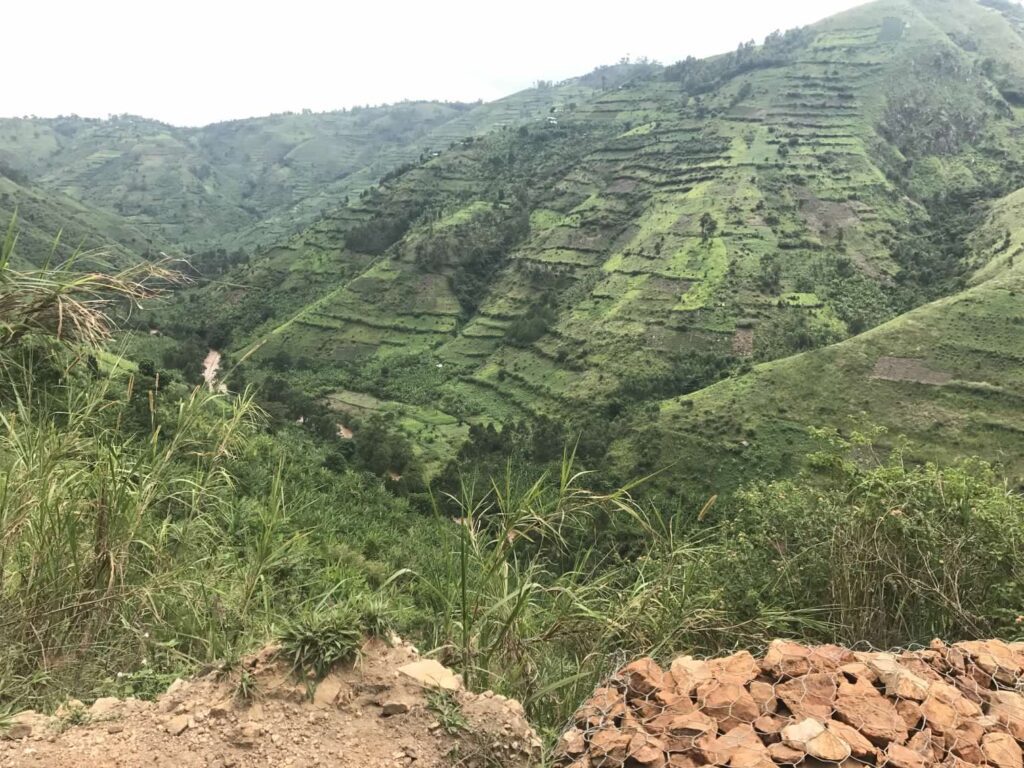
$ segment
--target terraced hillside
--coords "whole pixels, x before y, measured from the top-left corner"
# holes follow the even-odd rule
[[[613,450],[622,467],[661,467],[666,455],[676,462],[662,482],[685,481],[719,487],[733,487],[745,476],[790,473],[799,467],[802,456],[818,447],[807,426],[836,427],[846,434],[882,426],[890,432],[876,441],[891,446],[898,435],[909,439],[911,456],[947,463],[963,456],[980,455],[1002,464],[1012,483],[1024,481],[1024,189],[999,202],[971,241],[978,265],[973,286],[953,296],[930,303],[841,344],[758,366],[745,376],[720,383],[691,395],[662,402],[655,416],[618,442]]]
[[[542,119],[464,142],[375,187],[234,276],[232,287],[211,289],[189,308],[196,321],[231,329],[234,352],[250,354],[264,372],[276,366],[315,394],[354,390],[407,406],[429,406],[465,423],[616,418],[612,430],[657,419],[668,401],[765,362],[853,337],[931,299],[958,292],[981,257],[970,238],[990,202],[1024,185],[1018,82],[1024,41],[1004,12],[967,0],[884,0],[717,58],[639,69],[618,83],[559,106]],[[682,444],[666,436],[654,464],[674,462]]]
[[[576,81],[556,87],[533,88],[492,103],[477,105],[419,102],[320,114],[286,114],[216,124],[200,128],[180,128],[128,115],[103,121],[77,118],[0,120],[0,164],[49,189],[123,217],[152,236],[197,249],[210,247],[247,248],[285,238],[313,221],[326,209],[376,183],[383,174],[461,139],[545,114],[552,106],[593,89]]]

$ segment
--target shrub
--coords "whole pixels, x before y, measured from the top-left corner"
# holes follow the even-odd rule
[[[284,656],[288,659],[296,676],[303,679],[312,678],[318,680],[326,676],[334,665],[352,663],[357,657],[363,641],[363,632],[359,616],[351,605],[342,605],[330,610],[314,611],[286,623],[278,636]]]

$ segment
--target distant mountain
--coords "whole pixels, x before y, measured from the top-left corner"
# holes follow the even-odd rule
[[[189,319],[250,357],[257,378],[287,368],[292,379],[348,411],[361,395],[372,395],[373,410],[389,412],[436,470],[468,438],[470,425],[556,419],[590,436],[597,462],[614,433],[643,435],[675,399],[732,377],[736,387],[765,378],[753,365],[842,341],[893,320],[864,339],[881,339],[907,310],[960,292],[977,273],[981,258],[975,234],[1003,197],[1024,186],[1021,83],[1024,77],[1024,44],[1016,8],[970,0],[883,0],[716,58],[618,68],[575,84],[571,98],[554,88],[550,108],[534,110],[533,119],[431,152],[232,274],[229,287],[211,287],[189,300]],[[742,457],[729,422],[712,422],[697,436],[667,426],[658,436],[656,456],[634,457],[638,444],[618,441],[616,466],[657,467],[713,441]],[[811,412],[791,425],[797,431],[819,419]],[[823,408],[821,423],[834,423],[838,413]]]
[[[0,166],[49,190],[119,215],[153,237],[198,250],[215,247],[250,248],[289,236],[350,195],[355,196],[390,171],[446,148],[454,141],[546,114],[555,103],[591,89],[568,83],[559,88],[534,88],[485,105],[414,102],[340,112],[290,114],[220,123],[200,128],[180,128],[128,115],[107,120],[76,118],[0,120]]]

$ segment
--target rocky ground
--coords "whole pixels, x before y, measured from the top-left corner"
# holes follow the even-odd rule
[[[760,660],[745,652],[704,662],[687,656],[675,659],[667,671],[648,658],[628,664],[576,712],[574,725],[563,736],[555,753],[558,764],[575,768],[693,768],[722,765],[731,768],[823,767],[960,768],[1022,768],[1024,725],[1024,643],[973,641],[948,646],[936,640],[928,649],[901,653],[855,652],[836,646],[808,647],[776,640]]]
[[[0,767],[107,768],[135,766],[178,768],[241,768],[252,766],[367,768],[431,768],[435,766],[527,766],[539,761],[540,743],[517,702],[487,692],[478,695],[464,691],[460,679],[436,662],[419,658],[411,645],[370,641],[354,668],[335,671],[312,689],[296,681],[271,647],[246,660],[240,669],[214,672],[193,681],[178,681],[155,701],[99,699],[89,707],[70,701],[53,716],[22,712],[0,737]]]

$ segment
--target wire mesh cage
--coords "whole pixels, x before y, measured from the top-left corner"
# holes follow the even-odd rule
[[[862,766],[906,768],[991,766],[995,768],[1021,768],[1024,739],[1024,643],[1007,643],[997,640],[964,642],[948,645],[936,639],[927,647],[892,651],[856,650],[830,645],[811,647],[776,639],[759,659],[745,651],[710,660],[681,655],[665,669],[648,657],[620,666],[577,711],[556,746],[555,765],[577,768],[698,768],[703,765],[742,768]]]

